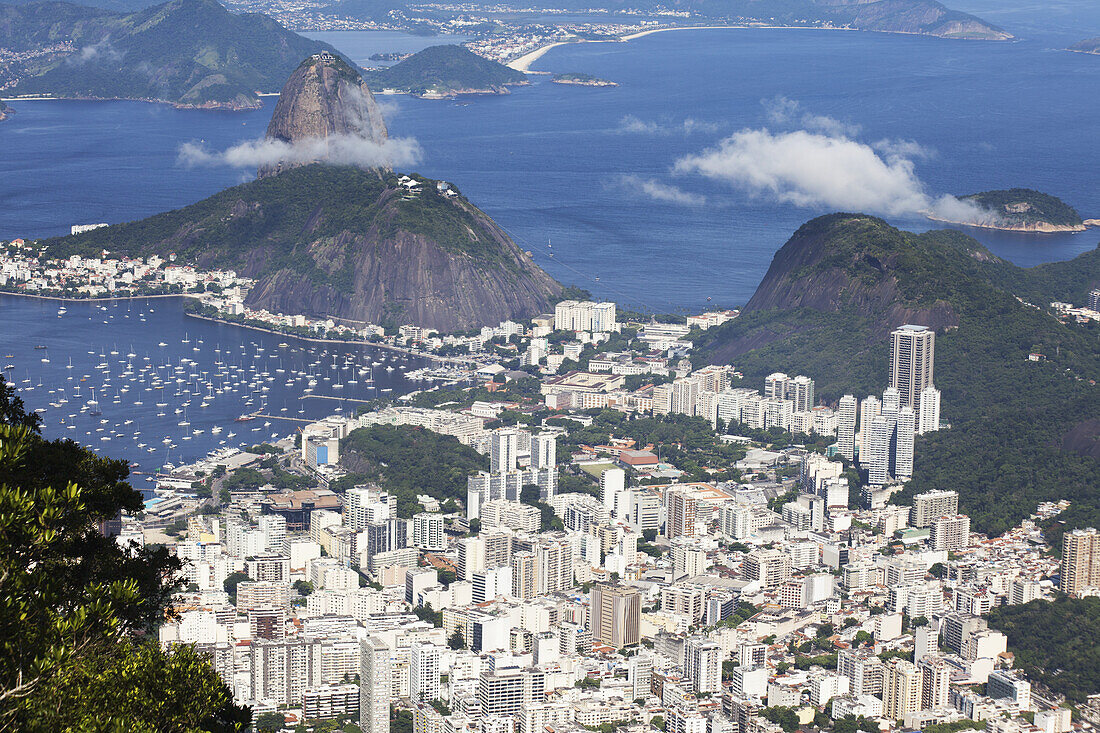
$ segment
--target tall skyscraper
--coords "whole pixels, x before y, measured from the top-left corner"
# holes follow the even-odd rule
[[[917,434],[923,434],[939,430],[940,414],[940,391],[930,384],[920,394]]]
[[[459,540],[458,549],[457,576],[462,580],[472,580],[474,573],[486,569],[486,544],[484,538],[480,537],[469,537]]]
[[[441,651],[440,647],[426,643],[418,643],[413,645],[410,651],[410,693],[414,701],[424,701],[428,702],[440,698],[440,659]]]
[[[910,512],[909,524],[913,527],[929,527],[936,518],[958,514],[959,494],[954,491],[933,491],[919,494],[914,497]]]
[[[859,409],[859,418],[857,438],[857,446],[860,451],[860,459],[861,463],[865,462],[864,449],[869,445],[871,420],[876,416],[881,414],[882,409],[881,400],[877,397],[873,395],[869,395],[860,402]]]
[[[537,586],[536,595],[540,595],[567,590],[573,586],[572,547],[566,539],[551,539],[542,541],[534,548],[535,558],[535,575]]]
[[[925,326],[914,325],[904,325],[891,333],[890,376],[889,386],[897,389],[900,394],[902,406],[917,408],[920,394],[925,388],[933,384],[934,350],[935,332]]]
[[[695,532],[696,506],[696,498],[684,490],[676,489],[669,489],[666,493],[667,520],[666,525],[666,536],[670,540],[680,536],[693,536]]]
[[[838,409],[838,430],[837,439],[838,451],[846,460],[850,461],[854,459],[857,412],[857,399],[852,395],[845,395],[840,399]]]
[[[590,626],[593,642],[605,644],[618,649],[638,643],[640,639],[641,596],[636,588],[605,583],[597,583],[590,592]]]
[[[802,412],[809,411],[814,407],[815,401],[815,387],[814,382],[810,377],[804,376],[796,376],[789,384],[787,388],[787,399],[794,400],[794,412]]]
[[[950,707],[949,692],[950,675],[952,668],[942,657],[934,655],[928,655],[919,660],[918,665],[921,675],[921,693],[920,710],[930,710]]]
[[[502,429],[492,433],[490,437],[490,473],[497,474],[515,470],[517,464],[518,442],[518,432],[513,429]]]
[[[895,432],[893,471],[894,476],[900,480],[907,480],[912,477],[914,456],[914,445],[916,429],[916,416],[914,410],[909,407],[902,407],[898,414]]]
[[[693,690],[696,694],[705,693],[715,693],[721,691],[721,666],[724,655],[722,648],[715,642],[706,639],[690,638],[685,642],[684,658],[685,676],[691,681]]]
[[[786,373],[776,372],[767,376],[765,380],[765,398],[782,400],[787,398],[788,385],[791,380]]]
[[[364,733],[389,733],[390,728],[391,674],[391,661],[389,648],[378,637],[370,636],[361,641],[360,704],[360,727]]]
[[[544,469],[555,468],[557,464],[556,459],[556,436],[552,433],[542,433],[532,436],[531,457],[531,467],[537,469]]]
[[[413,520],[413,544],[418,548],[437,551],[446,549],[446,544],[444,532],[443,514],[425,512],[414,515]]]
[[[868,484],[872,486],[884,486],[888,478],[892,431],[890,422],[885,415],[877,415],[871,419],[869,428],[864,429],[864,445],[861,450],[861,463],[867,467],[868,473]]]
[[[538,594],[538,580],[536,576],[536,563],[535,552],[524,551],[512,554],[511,568],[512,572],[512,596],[521,599],[532,599]]]
[[[1071,596],[1079,596],[1088,588],[1100,588],[1100,533],[1094,528],[1067,531],[1063,537],[1063,549],[1060,572],[1062,591]]]
[[[627,660],[628,672],[627,678],[631,693],[631,701],[640,698],[647,698],[651,693],[651,686],[653,667],[653,660],[648,656],[636,654]]]
[[[883,716],[891,720],[901,720],[906,715],[921,709],[922,688],[920,671],[913,663],[906,660],[893,658],[885,666],[883,680]]]
[[[621,492],[625,491],[625,471],[620,468],[610,468],[605,470],[601,473],[599,481],[600,489],[600,498],[605,508],[612,514],[615,510],[617,497]]]
[[[902,406],[900,391],[893,387],[887,387],[883,392],[881,414],[885,415],[894,420],[898,412]]]

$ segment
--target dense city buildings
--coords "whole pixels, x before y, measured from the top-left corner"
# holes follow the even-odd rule
[[[820,401],[813,377],[774,371],[753,388],[729,365],[693,366],[680,324],[653,324],[644,348],[607,353],[598,349],[623,329],[605,305],[573,301],[527,324],[502,324],[493,336],[530,355],[529,372],[488,369],[472,378],[477,397],[464,400],[458,385],[434,408],[402,403],[301,425],[301,433],[255,453],[229,452],[160,477],[163,500],[192,508],[181,533],[161,540],[164,522],[124,518],[123,536],[167,542],[184,564],[178,616],[159,631],[162,644],[195,644],[207,651],[238,703],[304,721],[357,720],[362,730],[383,733],[410,719],[414,733],[574,733],[612,723],[640,733],[659,716],[671,731],[726,733],[776,730],[769,711],[790,709],[797,719],[825,730],[837,718],[862,714],[885,731],[1007,716],[1053,714],[1054,704],[1031,693],[1027,675],[1011,668],[1006,636],[986,621],[998,608],[1051,599],[1056,577],[1069,595],[1100,595],[1095,530],[1066,532],[1061,564],[1049,556],[1039,527],[1067,505],[1040,505],[1032,518],[998,538],[974,533],[957,491],[927,491],[902,502],[897,493],[912,476],[926,431],[940,429],[939,394],[931,384],[933,337],[926,328],[903,327],[891,335],[895,361],[880,394]],[[362,435],[445,438],[416,476],[355,473],[367,464],[392,471],[408,459],[395,452],[364,460]],[[196,514],[191,485],[212,474],[210,509]],[[306,488],[244,485],[245,471]],[[551,368],[583,354],[590,370]]]

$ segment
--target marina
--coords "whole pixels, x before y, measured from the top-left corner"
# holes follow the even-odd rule
[[[378,398],[397,398],[432,384],[426,376],[461,378],[461,369],[442,368],[427,359],[365,345],[315,344],[279,334],[269,334],[186,317],[182,298],[140,299],[107,302],[71,301],[60,307],[54,302],[0,294],[0,312],[6,324],[0,339],[4,378],[14,384],[24,403],[42,417],[44,436],[70,438],[106,457],[130,460],[135,486],[144,488],[142,478],[151,483],[156,472],[200,460],[212,452],[272,442],[293,434],[302,424],[336,413],[354,412]]]

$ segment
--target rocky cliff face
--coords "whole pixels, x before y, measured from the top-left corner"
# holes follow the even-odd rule
[[[338,57],[323,52],[306,59],[290,77],[284,86],[266,132],[266,137],[296,146],[308,145],[322,148],[314,160],[323,158],[324,140],[330,143],[337,138],[350,138],[380,145],[387,140],[387,130],[380,110],[370,90],[354,69]],[[314,161],[285,161],[261,168],[257,174],[261,177]]]
[[[306,259],[311,268],[325,273],[303,277],[302,268],[284,266],[285,255],[276,248],[260,247],[251,252],[242,273],[259,278],[248,298],[248,305],[276,312],[334,316],[352,322],[415,324],[447,332],[494,324],[507,319],[528,317],[548,310],[550,299],[562,289],[486,215],[459,195],[441,197],[431,181],[411,201],[405,191],[387,186],[370,205],[376,214],[361,226],[332,231],[327,224],[340,213],[321,206],[309,214],[294,257]],[[454,216],[470,240],[459,243],[453,234],[421,228],[416,217]],[[442,198],[430,203],[431,213],[423,209],[425,199]],[[294,176],[295,170],[281,175]]]
[[[105,247],[124,255],[176,254],[178,260],[209,268],[230,268],[257,281],[246,301],[251,306],[284,313],[390,325],[412,324],[444,331],[464,330],[544,313],[562,287],[540,268],[497,225],[451,186],[419,177],[400,179],[391,172],[317,164],[294,167],[232,188],[184,208],[138,221],[51,241],[48,246],[54,257],[96,252]]]

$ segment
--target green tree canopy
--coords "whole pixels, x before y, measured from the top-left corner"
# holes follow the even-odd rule
[[[139,511],[142,497],[126,483],[127,463],[100,458],[70,441],[45,441],[4,382],[0,382],[0,555],[0,692],[0,730],[45,731],[76,730],[178,731],[231,730],[246,726],[251,714],[233,706],[231,693],[207,662],[189,646],[162,651],[151,635],[170,612],[171,596],[178,586],[171,580],[180,563],[162,548],[124,548],[98,529],[122,510]]]

